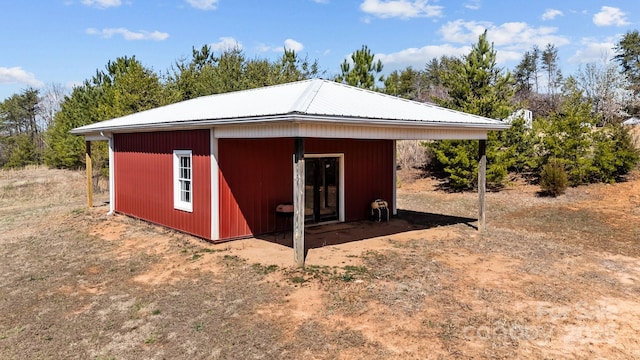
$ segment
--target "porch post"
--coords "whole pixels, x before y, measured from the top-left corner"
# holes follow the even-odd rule
[[[479,201],[478,224],[478,230],[482,232],[486,230],[485,205],[486,179],[486,140],[479,140],[479,151],[478,158],[479,156],[478,171],[478,187]]]
[[[109,150],[108,154],[109,158],[109,210],[108,215],[113,215],[115,211],[115,161],[114,146],[114,142],[113,135],[108,137],[108,142]]]
[[[398,212],[397,205],[397,140],[393,140],[393,165],[392,163],[393,168],[392,172],[393,176],[393,182],[392,203],[392,215],[396,216]]]
[[[293,238],[294,260],[299,267],[303,267],[305,259],[304,226],[305,192],[305,174],[304,151],[304,138],[295,138],[294,143],[293,170],[293,203],[294,207],[293,224]]]
[[[87,205],[89,208],[93,207],[93,198],[92,175],[92,169],[91,146],[91,141],[85,141],[86,151],[86,166],[87,188]]]
[[[91,159],[91,141],[84,141],[85,151],[85,159],[87,174],[87,207],[93,207],[93,179]]]

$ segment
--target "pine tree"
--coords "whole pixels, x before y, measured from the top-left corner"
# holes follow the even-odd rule
[[[588,183],[590,174],[593,170],[591,151],[592,147],[591,128],[595,125],[596,121],[592,114],[590,102],[584,100],[583,93],[577,88],[577,83],[573,77],[569,77],[566,82],[563,97],[563,101],[560,105],[558,110],[548,118],[541,121],[544,134],[542,141],[544,149],[540,163],[545,164],[550,157],[560,159],[564,162],[571,185]]]
[[[15,94],[0,103],[0,166],[11,167],[13,168],[31,164],[40,164],[42,160],[42,149],[43,145],[41,137],[42,128],[39,126],[37,117],[38,113],[39,93],[37,89],[29,88],[24,90],[20,94]]]
[[[385,85],[384,92],[390,95],[396,96],[408,99],[417,100],[419,97],[419,83],[423,75],[409,67],[401,71],[395,70],[385,78],[384,83]]]
[[[351,64],[346,58],[341,65],[341,74],[336,77],[335,81],[362,88],[372,90],[376,90],[376,81],[384,82],[384,77],[381,75],[377,76],[382,72],[383,65],[380,60],[374,62],[374,55],[366,45],[363,45],[361,49],[354,52],[351,56]]]
[[[539,164],[545,164],[549,159],[556,158],[563,162],[567,171],[569,182],[573,186],[597,182],[615,182],[636,166],[639,160],[638,153],[633,144],[629,132],[622,125],[613,123],[601,128],[594,128],[598,121],[597,114],[592,111],[592,105],[590,101],[586,100],[576,81],[573,77],[569,77],[565,83],[563,99],[558,111],[546,118],[540,119],[540,130],[543,134],[540,149]]]
[[[563,79],[562,73],[557,62],[559,61],[557,48],[552,44],[547,44],[540,57],[541,67],[546,73],[547,87],[547,93],[550,97],[550,104],[552,109],[556,108],[558,103],[557,92],[562,83]]]
[[[637,29],[632,31],[628,31],[615,46],[616,55],[614,58],[622,68],[622,72],[626,75],[631,83],[631,88],[634,92],[635,95],[640,94],[640,34]]]
[[[515,74],[516,96],[521,99],[528,99],[533,94],[537,93],[538,60],[539,52],[535,50],[525,52],[521,61],[516,68]]]
[[[95,76],[90,80],[86,80],[82,86],[75,87],[73,91],[63,102],[60,110],[55,116],[53,122],[47,133],[47,141],[49,146],[45,153],[45,163],[51,167],[64,168],[78,168],[84,166],[84,138],[68,133],[73,128],[109,119],[160,106],[178,99],[175,93],[169,92],[160,79],[153,71],[145,67],[134,57],[124,57],[108,62],[104,71],[97,71]],[[95,164],[100,168],[106,166],[106,146],[103,142],[94,144]]]
[[[511,76],[496,65],[496,52],[493,46],[487,39],[486,30],[479,38],[477,43],[473,45],[470,53],[460,62],[453,62],[448,70],[443,73],[443,84],[448,90],[448,97],[438,99],[439,103],[445,107],[495,119],[505,118],[511,111],[509,102],[513,92]],[[453,188],[462,189],[471,188],[476,185],[477,177],[477,162],[478,146],[477,141],[443,140],[430,143],[430,150],[435,156],[435,165],[445,171],[450,176],[450,184]],[[501,145],[497,134],[489,132],[487,152],[487,183],[495,185],[500,184],[506,175],[508,166],[506,154]]]

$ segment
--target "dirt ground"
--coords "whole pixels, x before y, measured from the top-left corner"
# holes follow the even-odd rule
[[[640,207],[640,173],[636,172],[624,183],[573,188],[558,198],[539,197],[538,188],[514,179],[503,191],[487,194],[487,232],[477,232],[477,195],[473,193],[447,193],[437,190],[437,181],[401,173],[398,192],[399,215],[389,223],[364,222],[332,225],[308,229],[306,235],[310,248],[305,269],[294,268],[290,232],[214,245],[186,235],[120,215],[107,216],[106,194],[96,194],[96,207],[86,209],[83,172],[34,168],[20,171],[0,171],[0,359],[328,359],[563,358],[640,359]]]

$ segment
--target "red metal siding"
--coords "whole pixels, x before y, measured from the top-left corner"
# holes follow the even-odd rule
[[[115,198],[116,211],[205,238],[211,238],[211,184],[210,143],[209,130],[183,131],[123,134],[114,134]],[[174,209],[173,198],[173,150],[192,150],[193,202],[193,212],[187,212]]]
[[[222,139],[218,140],[220,176],[220,239],[255,235],[272,231],[276,228],[275,208],[279,203],[292,201],[292,170],[293,139]],[[393,159],[394,153],[393,142],[388,140],[321,139],[305,139],[305,154],[343,153],[345,174],[345,220],[350,221],[365,219],[368,215],[370,203],[378,197],[391,201],[393,193]]]
[[[378,198],[384,199],[392,203],[394,181],[393,162],[394,150],[393,141],[389,140],[327,139],[306,139],[305,144],[305,153],[309,154],[318,153],[344,153],[345,221],[352,221],[366,219],[370,211],[370,205],[372,201]]]
[[[293,139],[218,139],[219,190],[220,214],[220,238],[224,239],[240,237],[266,233],[274,230],[276,225],[275,207],[282,202],[292,201],[292,161]]]

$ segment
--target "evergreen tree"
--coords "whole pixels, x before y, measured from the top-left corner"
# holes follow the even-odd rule
[[[517,97],[523,100],[529,99],[531,95],[537,93],[538,61],[539,53],[535,47],[533,50],[525,52],[521,61],[517,66],[514,74],[515,78],[516,94]]]
[[[372,90],[376,90],[376,81],[384,81],[384,77],[381,75],[377,76],[382,72],[383,65],[380,60],[374,62],[374,55],[366,45],[363,45],[361,49],[354,52],[351,56],[351,63],[346,58],[341,65],[341,74],[336,77],[335,81],[362,88]]]
[[[418,98],[423,99],[424,97],[427,101],[434,102],[438,102],[438,99],[445,99],[449,97],[448,90],[444,84],[444,76],[451,71],[455,71],[462,66],[462,61],[460,58],[443,55],[439,58],[435,58],[426,63],[423,77],[424,81],[423,87],[425,88],[424,93],[426,93]]]
[[[559,67],[558,61],[559,61],[557,48],[552,44],[547,44],[540,57],[542,71],[543,69],[546,73],[547,87],[547,93],[550,97],[550,106],[555,109],[557,105],[557,92],[561,85],[563,80],[562,72]]]
[[[317,77],[319,74],[319,68],[317,60],[311,63],[309,62],[308,58],[300,59],[297,53],[293,50],[289,49],[285,49],[280,61],[275,63],[274,66],[278,75],[275,80],[275,84],[293,82]]]
[[[85,160],[84,156],[85,146],[83,138],[69,133],[71,129],[107,119],[102,115],[100,115],[99,106],[102,89],[92,84],[86,80],[83,85],[75,87],[70,95],[62,102],[60,111],[55,116],[53,122],[47,133],[47,139],[48,147],[45,153],[45,164],[51,167],[60,168],[79,168],[83,166]]]
[[[448,70],[443,73],[443,84],[448,90],[448,97],[437,99],[440,104],[446,107],[478,115],[496,119],[503,119],[511,112],[510,101],[513,91],[512,81],[509,73],[505,73],[496,66],[496,52],[493,46],[487,39],[486,30],[479,38],[477,43],[473,45],[470,53],[460,63],[453,62]],[[450,179],[450,185],[454,188],[463,189],[475,187],[477,179],[477,163],[478,145],[477,141],[459,141],[443,140],[430,143],[430,150],[434,155],[435,165],[446,172]],[[487,151],[487,184],[499,185],[506,175],[508,166],[507,157],[508,152],[503,149],[497,134],[489,132]]]
[[[470,53],[460,62],[453,62],[449,68],[443,75],[443,84],[448,90],[449,98],[439,99],[439,103],[445,107],[495,119],[501,119],[507,117],[511,111],[510,104],[510,98],[513,93],[512,79],[510,73],[505,73],[496,64],[496,52],[493,46],[487,39],[486,30],[479,38],[477,43],[473,45]]]
[[[539,121],[542,138],[539,159],[539,164],[544,164],[553,158],[558,159],[565,164],[570,184],[574,186],[584,184],[596,182],[614,182],[634,168],[638,162],[638,153],[633,144],[628,130],[619,124],[609,124],[603,128],[594,128],[598,120],[597,114],[593,113],[590,101],[586,100],[576,81],[573,77],[569,77],[565,83],[563,99],[558,111],[550,116]]]
[[[7,150],[7,157],[4,161],[3,168],[20,168],[29,165],[39,164],[41,156],[35,147],[34,142],[29,134],[19,134],[5,139],[4,144]]]
[[[628,31],[615,46],[616,55],[614,58],[622,68],[622,72],[626,75],[631,84],[631,88],[636,96],[640,94],[640,34],[637,29],[632,31]]]
[[[193,49],[192,59],[188,62],[184,59],[175,64],[169,77],[169,87],[175,90],[182,100],[208,95],[248,89],[296,81],[317,77],[320,73],[317,61],[311,62],[306,58],[301,59],[295,51],[286,49],[280,59],[273,61],[266,59],[247,59],[239,47],[228,49],[216,56],[206,44],[199,50]]]
[[[408,67],[401,71],[395,70],[385,78],[384,82],[385,86],[383,91],[387,94],[413,100],[417,100],[419,97],[419,87],[422,75],[410,67]]]
[[[188,62],[184,59],[177,61],[172,68],[169,78],[169,87],[176,93],[180,100],[186,100],[215,93],[213,69],[217,61],[211,49],[208,45],[204,45],[201,49],[192,48],[192,59]]]
[[[15,94],[0,103],[0,166],[11,167],[19,167],[30,164],[37,164],[41,163],[43,143],[41,137],[41,128],[38,124],[37,115],[38,115],[39,91],[32,88],[24,89],[20,94]]]
[[[45,153],[45,163],[50,166],[61,168],[76,168],[84,166],[84,139],[68,132],[73,128],[149,109],[170,103],[179,99],[174,93],[168,91],[157,74],[145,67],[134,57],[121,57],[113,61],[109,61],[104,71],[97,71],[94,77],[72,91],[71,95],[67,96],[61,105],[61,109],[54,118],[53,123],[47,133],[48,147]],[[106,165],[106,144],[100,142],[95,144],[94,153],[94,163],[100,169],[104,169]]]
[[[544,151],[541,155],[540,164],[545,164],[551,158],[561,159],[565,164],[570,183],[576,185],[587,183],[591,172],[593,172],[591,150],[592,142],[591,135],[591,128],[595,125],[596,121],[591,112],[591,104],[584,100],[582,92],[578,88],[574,77],[568,77],[563,96],[564,100],[560,105],[559,110],[547,118],[541,120],[543,135],[542,142]]]
[[[101,105],[103,120],[126,115],[172,103],[177,101],[178,97],[168,91],[157,74],[144,66],[135,57],[121,57],[107,63],[106,69],[99,78],[103,81],[96,85],[103,89],[103,96]]]
[[[215,91],[214,93],[223,93],[242,90],[246,89],[246,81],[244,74],[246,58],[243,52],[239,47],[224,50],[216,60],[216,64],[213,68],[213,83]]]
[[[593,162],[596,172],[590,180],[593,182],[603,182],[612,183],[618,181],[632,170],[633,170],[640,160],[640,155],[636,148],[628,128],[618,123],[610,123],[594,134],[594,143],[597,144],[594,153]]]

